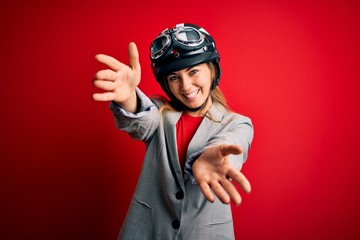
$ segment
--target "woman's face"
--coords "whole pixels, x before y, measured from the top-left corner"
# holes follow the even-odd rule
[[[207,100],[210,93],[212,78],[211,71],[207,63],[203,63],[190,68],[183,69],[169,74],[166,78],[167,79],[170,90],[176,98],[189,108],[196,108],[200,106]]]

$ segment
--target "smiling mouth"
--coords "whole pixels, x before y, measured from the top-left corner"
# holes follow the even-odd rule
[[[198,89],[188,94],[182,94],[186,99],[191,100],[193,98],[199,93],[200,89]]]

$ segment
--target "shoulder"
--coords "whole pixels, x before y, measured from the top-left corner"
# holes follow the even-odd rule
[[[228,110],[220,104],[218,103],[214,103],[212,108],[210,110],[210,114],[215,116],[219,121],[224,122],[228,122],[247,123],[251,124],[251,119],[247,116],[240,114],[236,112],[230,111]]]

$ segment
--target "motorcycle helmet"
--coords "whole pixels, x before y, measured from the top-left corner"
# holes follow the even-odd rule
[[[203,63],[212,62],[216,70],[216,75],[213,81],[212,88],[213,90],[219,83],[221,72],[220,63],[219,65],[220,57],[216,48],[215,41],[206,30],[199,26],[187,23],[178,24],[173,28],[168,28],[162,31],[153,41],[150,47],[150,53],[151,67],[154,75],[157,81],[170,99],[170,104],[174,107],[179,110],[185,109],[195,111],[199,110],[202,106],[195,109],[187,109],[180,101],[175,98],[169,89],[165,77],[169,74],[176,71],[194,66]]]

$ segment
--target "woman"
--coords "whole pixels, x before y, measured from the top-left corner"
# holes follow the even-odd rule
[[[248,194],[251,188],[249,182],[239,170],[245,161],[253,136],[253,128],[250,118],[228,111],[224,97],[218,87],[220,75],[219,55],[212,37],[201,27],[191,24],[178,24],[174,28],[166,29],[156,37],[152,44],[150,57],[154,75],[168,97],[169,101],[148,98],[138,87],[141,74],[138,52],[135,43],[129,43],[129,55],[130,65],[128,66],[107,55],[97,55],[96,59],[110,68],[96,73],[94,85],[105,92],[92,94],[95,101],[111,101],[110,105],[117,127],[127,132],[135,139],[143,141],[146,145],[146,153],[138,183],[127,215],[118,239],[136,239],[147,240],[162,239],[166,240],[173,239],[234,239],[230,200],[239,205],[241,201],[240,195],[231,181],[236,182]]]

